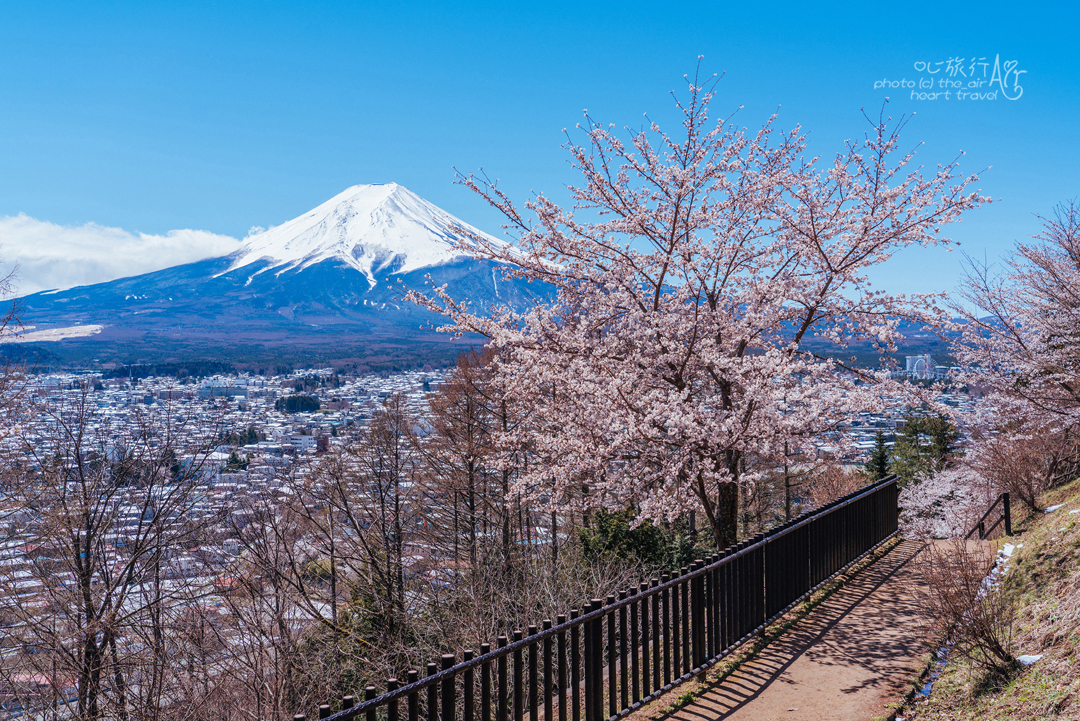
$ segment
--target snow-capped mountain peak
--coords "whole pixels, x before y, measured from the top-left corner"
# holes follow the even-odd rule
[[[265,260],[269,263],[257,273],[272,269],[279,273],[294,269],[298,270],[326,260],[337,260],[362,272],[372,287],[377,283],[377,275],[404,273],[466,257],[465,253],[454,248],[454,241],[462,237],[462,230],[484,235],[479,231],[395,183],[353,186],[310,211],[280,225],[248,237],[241,248],[233,254],[228,272]]]

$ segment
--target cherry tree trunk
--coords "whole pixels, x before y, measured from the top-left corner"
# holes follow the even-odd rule
[[[738,484],[731,482],[719,484],[713,531],[718,551],[733,545],[737,542],[738,502]]]

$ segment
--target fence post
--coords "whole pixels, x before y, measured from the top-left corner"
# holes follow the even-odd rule
[[[661,592],[661,614],[662,618],[661,625],[663,635],[662,650],[662,665],[664,669],[663,683],[664,687],[672,682],[671,671],[671,647],[672,631],[670,609],[671,588]],[[664,571],[660,579],[661,585],[670,582],[670,573]]]
[[[439,687],[434,683],[430,683],[427,687],[427,721],[440,721],[438,703]],[[433,662],[429,662],[426,666],[426,677],[434,676],[438,671],[438,665]],[[369,721],[376,721],[372,719]]]
[[[520,646],[513,651],[513,721],[522,721],[524,712],[525,689],[524,686],[524,654]],[[520,630],[514,630],[512,638],[514,643],[521,641],[524,633]]]
[[[1005,534],[1008,536],[1012,536],[1011,510],[1011,504],[1009,491],[1002,494],[1005,529]]]
[[[592,662],[594,690],[594,702],[593,717],[594,721],[600,721],[606,717],[603,713],[603,698],[604,694],[603,677],[604,648],[603,643],[603,615],[592,621],[593,640],[592,644],[593,658]],[[604,606],[602,599],[592,599],[592,609],[597,610]]]
[[[680,619],[680,590],[682,585],[677,582],[680,575],[679,570],[675,569],[671,572],[672,580],[676,581],[670,589],[671,615],[672,657],[673,680],[678,678],[682,675],[681,638],[682,623]]]
[[[706,659],[714,657],[714,633],[716,626],[714,620],[716,607],[714,571],[710,570],[703,577],[704,626],[705,632],[703,645]],[[712,566],[715,556],[711,556],[702,560],[705,567]]]
[[[375,687],[370,685],[365,688],[365,701],[369,701],[375,699],[377,695],[377,691]],[[373,707],[366,712],[366,721],[376,721],[377,708]]]
[[[580,721],[580,685],[581,673],[579,655],[581,624],[571,626],[570,655],[571,672],[572,677],[570,683],[571,695],[572,721]],[[578,609],[571,609],[570,616],[571,620],[577,619],[580,615]]]
[[[682,654],[683,668],[679,675],[689,672],[692,667],[692,660],[690,642],[690,635],[691,617],[689,611],[689,599],[690,583],[687,579],[679,585],[680,591],[679,595],[682,638]],[[684,566],[680,568],[680,577],[686,577],[690,569]]]
[[[640,643],[639,604],[635,601],[629,604],[629,637],[630,661],[631,697],[632,703],[637,703],[640,698],[640,658],[638,650]],[[628,592],[629,597],[635,596],[637,592],[635,588],[631,587]]]
[[[625,709],[629,704],[628,681],[628,667],[627,663],[628,645],[627,607],[624,604],[619,611],[619,673],[621,681],[621,701],[620,708]],[[619,591],[619,600],[622,601],[628,597],[628,592],[624,590]]]
[[[496,717],[497,721],[507,721],[508,685],[507,656],[504,654],[498,657],[496,670],[497,680],[497,700]],[[497,646],[500,648],[507,646],[507,637],[501,634],[497,639]]]
[[[612,612],[607,614],[607,653],[608,675],[608,715],[613,716],[618,712],[617,703],[617,687],[616,683],[618,678],[616,666],[617,656],[617,650],[615,624],[615,614]],[[608,594],[605,604],[610,605],[614,603],[616,597]]]
[[[652,680],[652,692],[662,687],[661,649],[660,647],[663,630],[660,609],[660,594],[654,591],[651,596],[652,640],[651,654]],[[659,585],[659,578],[653,578],[650,583],[653,590]]]
[[[539,666],[538,659],[538,645],[534,642],[528,646],[529,658],[527,687],[528,685],[528,697],[529,717],[530,721],[539,721],[538,716],[538,670]],[[537,634],[538,630],[535,625],[529,625],[527,629],[528,636],[533,636]]]
[[[415,691],[408,694],[408,721],[420,721],[420,692]],[[414,668],[410,670],[405,678],[405,683],[415,683],[420,680],[420,671]]]
[[[474,721],[474,671],[471,667],[463,673],[463,712],[462,721]],[[467,662],[473,659],[474,653],[472,649],[466,649],[463,653],[463,661]]]
[[[481,666],[481,675],[480,679],[481,689],[481,710],[480,721],[492,721],[491,708],[491,687],[492,683],[491,672],[491,661],[485,661]],[[480,647],[480,653],[482,656],[490,653],[491,648],[489,643],[483,643]]]
[[[691,604],[693,668],[701,667],[705,663],[706,657],[704,645],[705,637],[704,621],[705,615],[704,580],[704,576],[699,574],[692,579],[690,584],[691,596]],[[690,570],[692,574],[702,568],[704,564],[701,559],[695,559]]]
[[[755,589],[754,603],[755,607],[755,623],[761,626],[760,638],[765,638],[765,627],[764,622],[767,618],[765,572],[765,544],[763,543],[754,553],[754,577],[753,581]],[[758,533],[752,538],[755,544],[764,541],[766,534]]]
[[[585,721],[595,721],[593,714],[594,704],[593,699],[595,692],[593,678],[593,638],[591,621],[587,621],[581,624],[583,646],[582,661],[584,676],[584,697]],[[585,603],[583,610],[583,615],[588,615],[594,608],[592,601]]]
[[[419,693],[413,690],[408,696],[407,704],[409,721],[418,721],[419,717]],[[419,671],[414,669],[407,672],[407,684],[412,684],[418,681],[419,677]]]
[[[455,721],[455,706],[456,702],[455,685],[455,680],[454,676],[450,676],[441,682],[441,721]],[[441,671],[450,670],[455,664],[456,658],[455,654],[443,654],[441,657]]]
[[[720,554],[714,554],[706,561],[712,568],[706,576],[708,587],[706,598],[708,605],[707,623],[709,636],[708,651],[708,658],[712,659],[721,653],[719,613],[721,601],[719,587],[720,569],[718,565]]]
[[[647,594],[648,582],[643,580],[639,585],[640,609],[641,638],[640,642],[641,650],[641,678],[642,698],[651,694],[651,682],[650,667],[651,661],[650,650],[650,625],[649,616],[650,600]]]
[[[552,695],[553,685],[553,670],[552,666],[553,656],[553,647],[552,638],[549,634],[543,641],[543,677],[544,721],[553,721]],[[552,622],[549,618],[542,621],[542,628],[546,631],[552,629]]]
[[[567,710],[567,693],[568,677],[567,668],[566,633],[563,631],[557,634],[556,648],[558,675],[559,721],[568,721]],[[556,617],[556,625],[560,626],[566,622],[567,618],[563,613]]]
[[[387,710],[387,721],[399,721],[399,703],[397,698],[388,703]],[[397,690],[399,684],[397,678],[391,678],[387,680],[387,691],[390,692]],[[343,704],[343,708],[345,708],[344,703]]]

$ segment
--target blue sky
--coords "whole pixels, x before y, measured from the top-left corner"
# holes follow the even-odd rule
[[[28,222],[0,224],[0,257],[39,273],[32,251],[49,243],[49,228],[82,228],[78,252],[102,260],[100,274],[123,275],[147,262],[180,260],[204,247],[176,229],[192,229],[241,239],[252,226],[278,225],[356,183],[396,181],[474,225],[498,233],[499,217],[453,180],[452,165],[466,171],[483,167],[520,199],[534,189],[560,197],[562,186],[576,180],[560,145],[585,108],[598,120],[637,127],[645,111],[662,123],[673,114],[669,96],[702,55],[705,71],[725,73],[715,107],[739,111],[738,122],[753,129],[779,107],[779,126],[810,130],[811,151],[828,156],[866,128],[860,108],[876,116],[887,94],[891,116],[917,111],[904,136],[929,170],[965,151],[963,170],[984,172],[979,187],[1001,201],[971,214],[951,232],[973,256],[995,258],[1038,229],[1035,217],[1080,191],[1080,71],[1074,47],[1077,12],[1064,3],[833,4],[824,9],[808,3],[508,3],[54,2],[0,3],[0,216],[25,215],[42,222],[31,235],[18,235]],[[964,58],[964,69],[980,58],[1017,61],[1024,94],[1017,100],[911,100],[909,90],[874,89],[875,80],[930,78],[915,65]],[[920,252],[900,255],[877,275],[892,290],[950,290],[959,274],[959,253]],[[151,258],[135,263],[143,238],[158,238]],[[121,229],[130,242],[117,244],[115,229],[96,241],[98,228]],[[161,250],[171,237],[177,246],[174,254]]]

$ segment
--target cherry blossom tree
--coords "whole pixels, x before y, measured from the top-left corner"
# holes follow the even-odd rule
[[[1030,242],[1018,244],[1014,253],[998,268],[969,258],[968,272],[958,301],[953,307],[960,335],[953,351],[964,368],[963,380],[986,390],[993,403],[984,405],[991,416],[1017,418],[1025,418],[1030,425],[1074,428],[1080,420],[1080,206],[1073,202],[1058,205],[1051,218],[1042,218],[1043,231]]]
[[[810,448],[814,433],[831,429],[851,413],[880,406],[875,377],[809,351],[808,340],[844,347],[854,341],[870,341],[881,351],[893,349],[900,313],[917,314],[921,303],[872,289],[866,273],[900,248],[948,243],[939,229],[986,200],[970,190],[974,177],[958,179],[955,162],[925,176],[908,169],[915,153],[898,151],[900,123],[880,117],[862,139],[850,142],[830,162],[804,158],[805,135],[776,130],[774,115],[756,133],[709,115],[717,81],[693,80],[677,105],[681,131],[671,136],[654,122],[625,136],[585,114],[582,141],[565,144],[583,183],[569,188],[574,205],[567,209],[541,193],[519,208],[488,176],[459,175],[459,180],[504,213],[514,246],[473,235],[465,246],[476,256],[503,263],[508,276],[551,284],[557,294],[526,309],[503,308],[484,316],[439,288],[408,297],[451,318],[448,331],[482,333],[496,352],[496,368],[509,389],[533,403],[533,423],[521,432],[538,458],[520,477],[516,491],[533,493],[553,504],[636,505],[642,517],[664,522],[694,510],[704,513],[720,547],[736,540],[739,482],[753,474],[752,461]]]
[[[1020,243],[1000,267],[969,259],[968,272],[958,301],[951,307],[958,320],[952,326],[958,333],[953,352],[963,367],[959,380],[986,393],[969,422],[982,436],[990,475],[1000,477],[1000,484],[1031,508],[1036,508],[1038,491],[1072,476],[1080,459],[1080,255],[1080,208],[1075,201],[1057,205],[1051,217],[1041,218],[1044,229],[1029,242]]]
[[[916,482],[907,485],[900,490],[899,503],[901,508],[900,525],[905,538],[924,539],[954,539],[963,538],[994,498],[992,482],[983,475],[976,464],[961,462],[942,469],[934,469]]]

